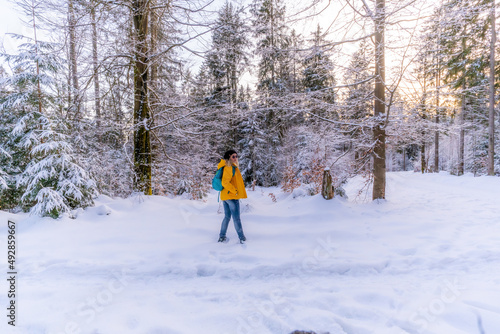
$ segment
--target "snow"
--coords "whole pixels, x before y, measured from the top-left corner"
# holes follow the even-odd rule
[[[423,333],[448,334],[497,333],[500,328],[500,177],[457,177],[444,173],[424,175],[410,172],[388,173],[386,201],[371,202],[371,194],[356,196],[364,180],[356,178],[345,186],[349,200],[336,198],[328,202],[320,196],[306,196],[298,191],[293,195],[283,194],[277,187],[248,191],[249,198],[242,201],[242,222],[248,242],[240,246],[232,222],[228,230],[229,244],[216,243],[222,217],[215,192],[204,202],[175,198],[135,195],[126,199],[114,199],[101,195],[94,206],[74,213],[75,220],[67,217],[56,220],[0,211],[0,232],[5,237],[8,217],[17,221],[18,317],[16,327],[8,326],[5,316],[0,325],[1,333],[209,333],[222,334],[259,333],[290,333],[295,330],[311,330],[317,333],[344,334],[382,334]],[[7,306],[7,284],[3,279],[0,296],[1,305]],[[8,253],[4,237],[0,244],[0,252]],[[8,272],[4,262],[1,270]]]

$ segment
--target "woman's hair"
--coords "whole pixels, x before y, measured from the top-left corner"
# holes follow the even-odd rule
[[[228,160],[233,154],[237,153],[236,151],[231,149],[232,150],[229,150],[225,152],[223,157],[224,157],[225,160]]]
[[[231,160],[230,162],[230,157],[234,154],[238,153],[237,152],[233,150],[229,150],[224,153],[224,159],[226,163],[226,166],[231,167],[232,165]],[[234,164],[238,167],[238,163]]]

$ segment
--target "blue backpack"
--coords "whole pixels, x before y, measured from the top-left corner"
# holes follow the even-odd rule
[[[223,190],[222,181],[223,170],[225,166],[224,166],[220,168],[219,168],[216,173],[212,180],[212,188],[218,191],[222,191]],[[233,176],[235,175],[235,166],[232,166]]]

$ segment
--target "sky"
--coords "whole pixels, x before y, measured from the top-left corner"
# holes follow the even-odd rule
[[[15,9],[15,5],[10,1],[6,0],[0,0],[0,8],[3,8],[0,12],[0,41],[3,46],[8,52],[12,51],[16,49],[16,41],[10,37],[5,35],[11,33],[24,34],[29,35],[29,31],[28,27],[24,26],[20,18],[20,13]]]

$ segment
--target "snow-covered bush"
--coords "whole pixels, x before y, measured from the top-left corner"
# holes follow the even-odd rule
[[[300,187],[301,183],[300,179],[298,177],[297,172],[294,168],[292,164],[288,164],[284,169],[282,176],[281,187],[284,192],[289,193],[293,193],[296,188]]]
[[[49,216],[55,218],[59,216],[61,212],[67,212],[71,209],[64,203],[64,200],[57,191],[55,191],[48,187],[43,187],[36,195],[35,201],[38,203],[31,209],[31,213],[36,215],[43,216]]]
[[[284,158],[280,159],[281,177],[281,186],[284,192],[293,193],[294,189],[301,188],[311,196],[321,193],[322,187],[324,170],[329,167],[331,171],[332,180],[336,196],[346,197],[343,185],[353,176],[356,169],[354,156],[348,150],[344,151],[342,145],[325,145],[325,141],[324,137],[320,135],[323,131],[317,131],[317,133],[311,133],[306,127],[295,127],[290,130],[288,135],[285,139],[285,145],[283,151]],[[340,138],[333,136],[329,140],[333,143]]]

